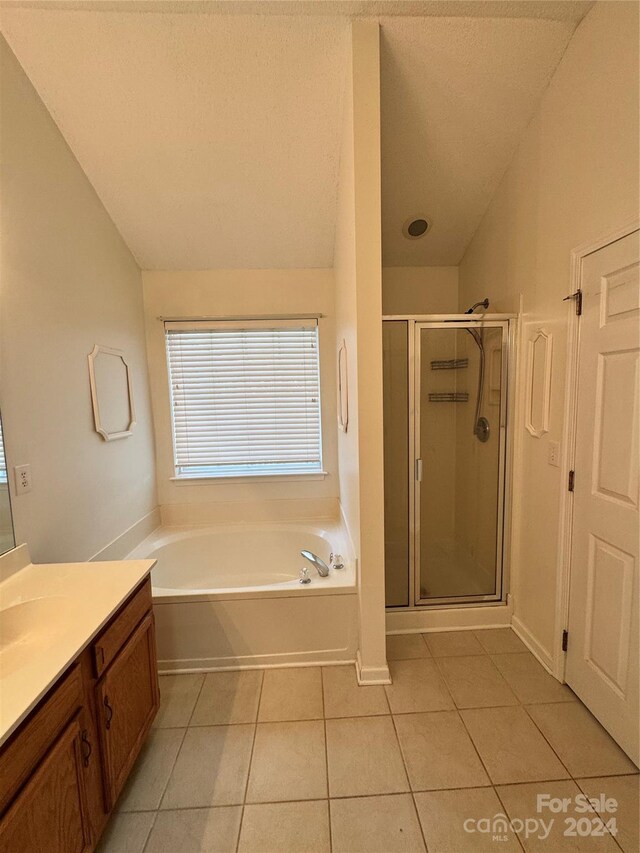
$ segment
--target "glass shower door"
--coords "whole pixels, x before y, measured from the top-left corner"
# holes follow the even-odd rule
[[[499,599],[501,594],[506,407],[505,380],[507,324],[499,320],[481,323],[416,323],[415,355],[416,455],[415,525],[416,531],[415,601],[422,604]]]

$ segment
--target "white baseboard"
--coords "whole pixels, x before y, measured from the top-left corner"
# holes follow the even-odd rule
[[[554,676],[553,659],[551,653],[537,640],[523,622],[517,616],[513,616],[512,623],[512,627],[514,631],[521,640],[549,673]]]
[[[358,684],[362,686],[369,685],[378,685],[391,684],[392,682],[388,666],[376,667],[363,667],[360,654],[358,650],[356,657],[356,672]]]
[[[310,654],[299,654],[246,657],[236,659],[226,658],[208,658],[188,660],[158,660],[158,671],[160,675],[171,674],[185,674],[207,672],[254,670],[281,668],[330,666],[355,664],[353,657],[338,658],[327,653],[326,659],[322,653],[312,653]]]
[[[497,604],[474,607],[436,608],[429,608],[401,611],[388,611],[386,615],[386,634],[424,633],[442,631],[470,630],[478,628],[505,627],[510,626],[512,613],[511,607],[507,604]]]
[[[160,507],[155,507],[152,511],[145,515],[93,556],[89,561],[105,561],[120,560],[127,556],[132,550],[160,525],[161,521]]]

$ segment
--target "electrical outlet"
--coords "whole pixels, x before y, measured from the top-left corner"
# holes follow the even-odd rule
[[[17,466],[14,467],[15,486],[15,491],[17,496],[31,492],[32,488],[32,483],[30,465]]]
[[[560,450],[559,443],[551,440],[548,444],[548,453],[547,460],[549,465],[556,467],[560,467]]]

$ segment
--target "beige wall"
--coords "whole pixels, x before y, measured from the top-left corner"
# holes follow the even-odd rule
[[[148,390],[140,273],[135,262],[51,118],[4,40],[0,40],[2,98],[1,347],[2,411],[9,468],[23,463],[32,466],[33,491],[12,500],[17,542],[28,542],[34,561],[86,560],[156,507],[151,415]],[[123,349],[132,369],[138,423],[131,437],[107,443],[94,431],[86,356],[96,343]]]
[[[562,440],[565,382],[566,319],[571,308],[561,301],[568,292],[571,249],[602,237],[638,215],[638,6],[630,2],[598,2],[579,26],[460,266],[460,307],[489,295],[492,311],[517,311],[522,294],[524,314],[523,342],[539,325],[554,336],[550,432],[541,439],[533,437],[517,424],[514,476],[514,548],[512,569],[516,619],[530,633],[542,656],[550,658],[557,644],[560,625],[554,626],[560,493],[565,486],[559,479],[560,469],[547,464],[548,442]],[[523,390],[522,359],[518,386]]]
[[[162,506],[216,504],[223,502],[297,501],[337,498],[339,489],[336,441],[336,394],[334,280],[333,271],[318,269],[288,270],[217,270],[194,272],[143,272],[147,343],[156,437],[159,500]],[[207,317],[303,314],[324,314],[319,321],[323,446],[323,466],[328,475],[324,479],[309,477],[278,479],[263,478],[250,481],[175,481],[171,428],[169,390],[163,324],[158,317]],[[211,505],[214,516],[220,509]]]
[[[384,267],[382,271],[382,297],[383,315],[403,314],[454,313],[458,311],[458,266],[443,266],[437,267],[419,266],[417,267]]]
[[[384,519],[382,344],[381,194],[380,131],[380,39],[378,22],[354,21],[352,28],[353,126],[355,225],[355,254],[358,368],[360,513],[360,672],[363,680],[388,679],[385,644]]]

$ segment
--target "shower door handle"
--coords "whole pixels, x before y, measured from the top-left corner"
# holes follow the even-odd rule
[[[415,477],[417,482],[422,482],[422,459],[418,458],[415,462]]]

